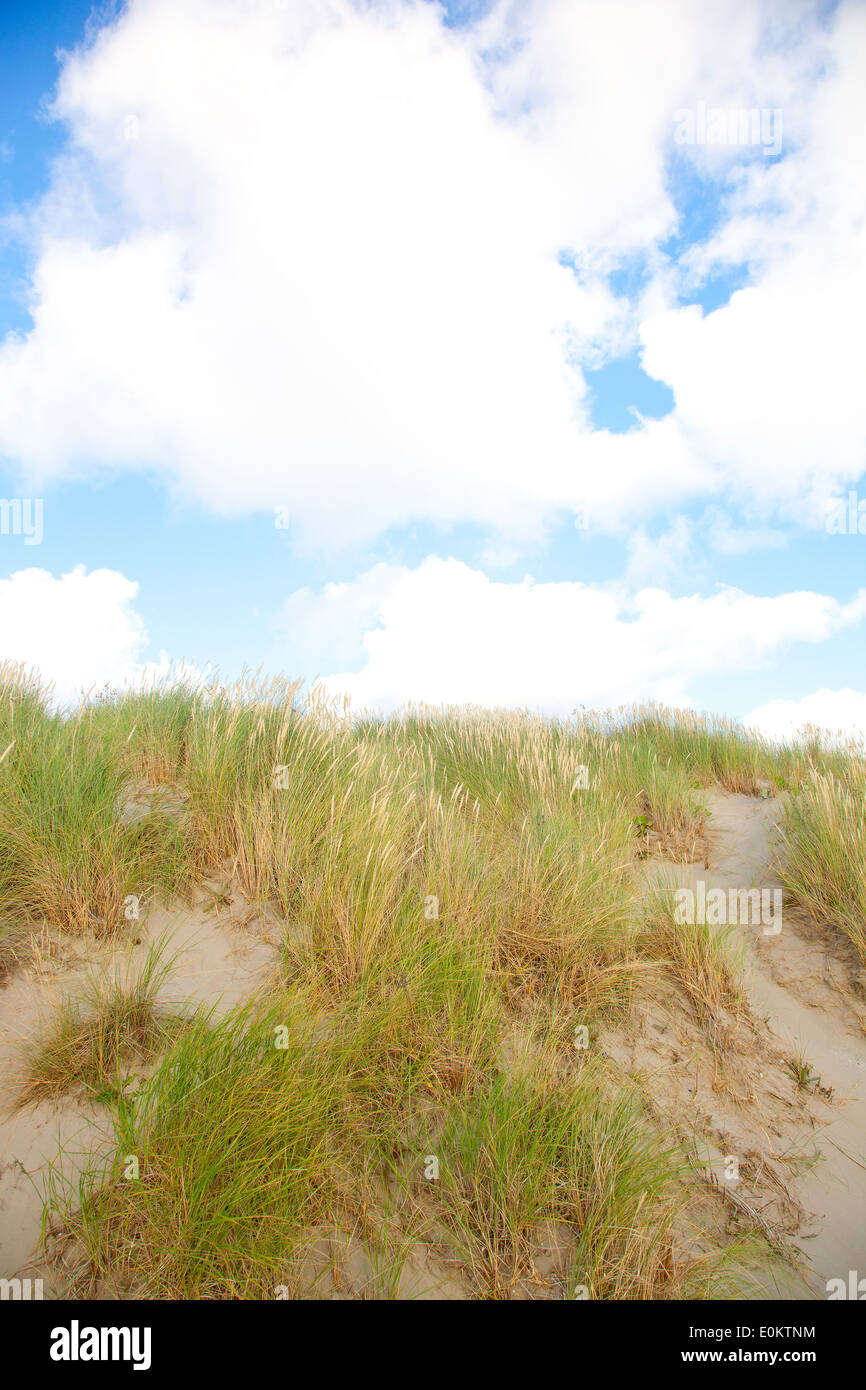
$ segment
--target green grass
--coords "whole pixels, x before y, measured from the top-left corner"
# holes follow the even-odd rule
[[[503,1297],[519,1280],[529,1278],[539,1227],[553,1222],[563,1233],[559,1273],[564,1293],[582,1285],[590,1298],[638,1298],[671,1296],[685,1269],[677,1269],[673,1253],[674,1178],[682,1161],[675,1148],[666,1146],[642,1118],[637,1097],[628,1091],[611,1094],[601,1068],[594,1064],[569,1083],[552,1065],[513,1078],[497,1077],[470,1101],[454,1105],[441,1135],[428,1141],[433,1155],[441,1155],[438,1182],[426,1182],[423,1196],[430,1201],[436,1219],[451,1235],[478,1296]],[[416,1194],[424,1180],[416,1178]]]
[[[72,719],[49,713],[40,697],[45,695],[33,682],[26,682],[20,695],[7,673],[0,672],[0,704],[9,740],[0,770],[0,916],[78,934],[90,931],[99,936],[111,936],[122,930],[127,897],[180,891],[189,883],[188,843],[168,817],[153,813],[137,824],[128,824],[119,812],[131,786],[123,758],[122,725],[112,731],[94,708],[82,709]]]
[[[866,965],[866,767],[862,759],[851,759],[839,774],[815,771],[790,800],[784,820],[779,870],[785,889],[817,920],[843,933],[852,943]]]
[[[110,1177],[95,1173],[69,1226],[86,1247],[96,1276],[156,1298],[273,1298],[278,1284],[305,1295],[304,1258],[312,1232],[322,1227],[364,1231],[369,1247],[390,1250],[387,1274],[393,1288],[399,1277],[401,1255],[420,1239],[439,1259],[459,1262],[470,1297],[505,1297],[518,1281],[531,1279],[540,1225],[555,1222],[567,1232],[558,1285],[562,1297],[582,1284],[592,1297],[698,1297],[716,1286],[706,1264],[675,1252],[674,1223],[684,1204],[676,1182],[686,1168],[681,1154],[652,1128],[633,1092],[613,1093],[598,1064],[569,1079],[551,1055],[531,1072],[510,1076],[491,1070],[467,1072],[456,1090],[437,1073],[422,1030],[382,1032],[383,1012],[346,1016],[316,1041],[308,1013],[296,1010],[282,1050],[273,1041],[286,1016],[276,1001],[264,1011],[243,1008],[217,1026],[197,1021],[179,1037],[152,1079],[117,1111],[118,1159]],[[397,1196],[390,1209],[371,1195],[395,1177]],[[425,1179],[425,1166],[438,1155],[440,1167],[434,1180]],[[125,1177],[132,1156],[138,1159],[139,1177]]]

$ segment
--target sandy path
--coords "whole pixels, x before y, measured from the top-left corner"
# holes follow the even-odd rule
[[[833,1087],[833,1103],[822,1106],[823,1124],[811,1134],[823,1160],[799,1178],[796,1195],[815,1219],[807,1222],[808,1238],[798,1240],[811,1265],[810,1285],[816,1297],[826,1297],[826,1280],[838,1277],[847,1280],[850,1269],[866,1277],[866,1035],[860,1021],[865,1015],[850,987],[850,970],[838,961],[848,948],[821,933],[787,905],[783,899],[781,932],[765,935],[762,926],[749,924],[736,928],[746,942],[748,990],[753,1010],[783,1044],[786,1057],[801,1052],[825,1085]],[[774,824],[781,811],[778,801],[714,793],[706,798],[711,814],[708,833],[709,869],[694,864],[678,871],[681,883],[703,879],[709,888],[782,887],[770,868],[774,847]]]

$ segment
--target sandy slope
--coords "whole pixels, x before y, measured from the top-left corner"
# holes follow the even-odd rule
[[[156,910],[110,949],[95,941],[66,942],[60,952],[17,972],[0,992],[0,1075],[4,1080],[0,1122],[0,1276],[44,1276],[47,1292],[53,1287],[55,1271],[38,1261],[44,1190],[52,1168],[62,1181],[73,1183],[91,1158],[110,1154],[113,1130],[107,1109],[73,1096],[58,1103],[44,1103],[13,1115],[7,1104],[19,1068],[18,1045],[36,1033],[58,999],[81,990],[89,970],[125,974],[143,964],[149,945],[163,939],[173,967],[158,996],[167,1003],[201,1004],[221,1015],[266,983],[276,961],[276,934],[268,931],[269,925],[235,892],[224,902],[215,883],[202,889],[192,910]]]
[[[783,903],[782,930],[776,935],[764,935],[759,925],[738,928],[747,939],[750,999],[754,1011],[783,1044],[786,1056],[801,1051],[825,1087],[832,1087],[833,1101],[822,1106],[815,1141],[822,1160],[797,1183],[797,1197],[814,1219],[808,1223],[809,1240],[801,1240],[811,1267],[811,1284],[817,1296],[826,1297],[826,1280],[857,1270],[866,1277],[866,1012],[858,989],[859,963],[835,933],[823,933]],[[710,800],[709,871],[691,869],[692,874],[720,887],[782,886],[771,870],[778,803],[745,797],[714,795]]]
[[[781,931],[766,935],[763,924],[735,923],[731,942],[745,950],[745,980],[750,1016],[743,1020],[723,1019],[716,1050],[675,991],[655,989],[637,1003],[632,1023],[606,1042],[612,1056],[630,1073],[640,1072],[658,1114],[699,1155],[728,1208],[728,1232],[758,1229],[790,1254],[760,1282],[767,1296],[827,1298],[827,1279],[866,1273],[866,1017],[861,964],[855,951],[837,930],[822,931],[782,897]],[[647,862],[646,879],[704,889],[782,888],[773,871],[780,801],[715,792],[703,794],[708,810],[704,856],[696,863]],[[808,1062],[821,1085],[803,1091],[796,1086],[787,1065],[798,1056]],[[733,1182],[725,1179],[725,1159],[738,1159],[741,1177]]]
[[[629,1026],[605,1039],[610,1059],[644,1078],[660,1113],[705,1156],[708,1173],[719,1179],[726,1154],[741,1157],[743,1179],[735,1192],[718,1180],[715,1199],[738,1225],[744,1214],[802,1252],[807,1264],[804,1280],[789,1264],[774,1272],[767,1293],[824,1298],[827,1279],[866,1271],[866,1021],[859,961],[836,932],[825,933],[784,906],[782,932],[764,937],[760,925],[737,928],[746,943],[748,992],[754,1021],[735,1029],[722,1061],[677,999],[651,993],[643,997]],[[93,942],[65,943],[60,953],[18,971],[0,992],[0,1073],[14,1089],[17,1043],[34,1033],[58,996],[80,989],[88,967],[122,971],[143,961],[149,943],[168,936],[173,969],[161,992],[165,1001],[213,1004],[219,1014],[267,983],[275,963],[281,925],[255,912],[236,890],[226,895],[215,880],[201,887],[193,911],[156,911],[109,951]],[[55,1169],[73,1182],[90,1154],[110,1151],[111,1127],[105,1108],[72,1098],[14,1115],[0,1110],[0,1276],[43,1274],[47,1291],[60,1290],[58,1266],[39,1262],[43,1189],[60,1146],[64,1154]],[[647,864],[647,873],[675,872],[679,883],[741,888],[779,886],[771,870],[777,801],[715,793],[708,795],[707,859],[688,865]],[[799,1093],[784,1063],[800,1050],[821,1079],[824,1094]],[[409,1267],[398,1296],[416,1296],[431,1283],[423,1250]],[[438,1296],[461,1296],[457,1283]],[[316,1277],[336,1265],[330,1254]]]

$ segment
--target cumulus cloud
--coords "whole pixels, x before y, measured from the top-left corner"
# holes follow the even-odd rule
[[[670,581],[683,567],[685,561],[690,557],[693,538],[693,526],[688,517],[676,516],[667,530],[657,538],[651,538],[640,528],[629,538],[628,545],[629,560],[624,578],[626,583],[632,587],[649,584],[660,585]]]
[[[39,567],[21,570],[0,581],[0,662],[22,663],[54,687],[54,699],[61,707],[77,703],[84,694],[100,691],[106,684],[116,690],[181,678],[197,684],[208,678],[208,672],[188,664],[174,662],[162,651],[158,661],[142,659],[149,641],[144,622],[134,607],[139,585],[117,571],[99,568],[88,573],[82,565],[58,577]]]
[[[141,667],[140,657],[148,641],[143,621],[133,606],[139,586],[117,571],[100,569],[87,573],[82,565],[58,578],[38,567],[19,571],[0,581],[0,661],[24,662],[38,670],[46,681],[54,683],[59,702],[75,700],[83,691],[109,683],[118,687]]]
[[[295,624],[327,634],[335,625],[345,642],[347,614],[354,614],[364,658],[360,670],[329,674],[322,682],[332,693],[348,693],[354,705],[390,710],[406,701],[503,705],[565,714],[579,704],[604,708],[648,697],[679,705],[690,705],[695,681],[708,675],[745,673],[768,664],[795,642],[821,642],[866,617],[866,589],[846,604],[819,593],[801,592],[761,598],[727,587],[709,596],[674,597],[660,588],[645,588],[633,595],[573,582],[498,582],[458,560],[430,556],[415,569],[381,565],[349,584],[327,587],[320,595],[304,590],[292,596],[283,612],[287,641]]]
[[[142,469],[224,516],[286,505],[300,536],[334,546],[414,519],[485,524],[505,547],[539,539],[549,521],[583,506],[594,524],[614,529],[732,482],[770,500],[802,491],[817,466],[849,472],[862,439],[862,406],[852,398],[849,344],[839,331],[864,287],[854,253],[857,208],[850,190],[856,161],[820,162],[841,118],[863,128],[855,75],[864,15],[844,5],[837,38],[816,5],[749,0],[699,6],[690,0],[501,0],[481,23],[449,30],[438,6],[412,1],[132,0],[123,14],[65,62],[53,112],[70,134],[47,195],[24,225],[34,260],[30,331],[0,346],[0,453],[40,481],[101,469]],[[786,183],[750,151],[693,149],[687,155],[720,180],[740,169],[733,235],[706,255],[747,257],[756,286],[714,316],[675,312],[670,267],[658,248],[678,225],[668,179],[676,110],[695,100],[781,106],[805,152]],[[581,367],[637,343],[640,323],[646,369],[674,386],[676,412],[619,438],[589,427]],[[651,284],[634,302],[612,294],[607,273],[637,254],[647,256]],[[837,212],[829,233],[819,217],[795,216],[795,199]],[[826,271],[804,298],[799,276]]]
[[[296,590],[283,605],[273,624],[278,643],[290,645],[295,669],[309,679],[319,674],[330,664],[357,664],[364,656],[363,635],[377,624],[382,606],[397,582],[409,575],[408,569],[381,562],[349,582],[326,583],[320,595],[306,587]]]
[[[775,740],[793,740],[814,729],[824,731],[832,739],[840,735],[844,738],[866,738],[866,693],[844,688],[835,691],[825,687],[798,700],[775,700],[754,709],[745,717],[744,724]]]
[[[866,224],[866,189],[853,147],[866,121],[866,8],[843,4],[836,12],[832,34],[815,35],[814,60],[826,65],[826,76],[781,103],[782,120],[788,127],[781,161],[753,160],[730,180],[722,223],[709,239],[688,251],[681,267],[685,281],[745,263],[752,281],[715,312],[704,316],[698,307],[670,308],[646,318],[639,329],[644,370],[670,384],[676,395],[676,421],[688,446],[707,461],[722,461],[730,492],[821,527],[828,499],[862,474],[866,449],[866,395],[863,391],[859,326],[866,303],[866,260],[863,229]]]

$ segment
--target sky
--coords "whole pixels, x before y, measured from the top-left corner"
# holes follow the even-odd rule
[[[729,715],[777,737],[811,723],[856,734],[866,730],[866,397],[861,325],[866,307],[866,82],[866,4],[857,0],[252,0],[4,0],[0,8],[0,658],[37,667],[62,701],[175,675],[233,680],[246,670],[317,680],[358,707],[388,712],[412,701],[518,707],[559,715],[650,700]]]

